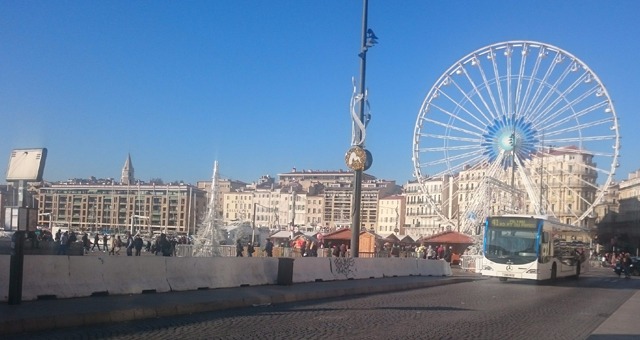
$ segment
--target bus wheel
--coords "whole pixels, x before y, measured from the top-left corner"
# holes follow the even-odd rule
[[[550,282],[553,283],[556,281],[557,275],[557,268],[556,263],[553,263],[552,267],[551,272]]]
[[[507,280],[507,278],[505,277],[499,277],[499,281],[502,282],[506,282]]]

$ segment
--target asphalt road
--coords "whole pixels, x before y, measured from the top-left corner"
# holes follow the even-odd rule
[[[587,339],[592,332],[632,295],[640,288],[640,278],[625,279],[614,276],[610,269],[595,269],[578,280],[562,279],[552,286],[529,281],[516,281],[500,282],[496,279],[486,279],[456,284],[384,294],[357,296],[351,298],[262,306],[168,318],[161,318],[85,328],[57,330],[40,333],[22,334],[19,338],[42,339],[430,339]]]

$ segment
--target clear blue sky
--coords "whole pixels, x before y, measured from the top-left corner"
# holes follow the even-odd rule
[[[44,178],[51,181],[94,176],[119,178],[126,156],[130,152],[138,179],[160,178],[166,181],[183,180],[190,183],[210,179],[214,161],[218,159],[223,177],[247,181],[296,169],[345,170],[344,155],[351,143],[350,101],[352,76],[358,78],[362,4],[359,0],[308,1],[304,0],[124,1],[4,1],[0,2],[0,164],[6,166],[12,148],[46,147],[49,151]],[[370,174],[402,184],[413,177],[411,154],[413,129],[422,100],[439,76],[458,59],[483,46],[507,40],[534,40],[555,45],[579,57],[602,79],[612,97],[621,125],[622,147],[618,180],[640,167],[636,149],[640,142],[638,110],[640,83],[640,39],[640,1],[403,1],[369,0],[369,25],[379,38],[379,44],[368,52],[367,82],[373,117],[367,132],[367,147],[375,158]]]

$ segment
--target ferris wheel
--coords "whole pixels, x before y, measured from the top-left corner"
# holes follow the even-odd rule
[[[474,234],[485,216],[511,213],[555,216],[560,222],[584,226],[593,215],[594,206],[601,201],[613,179],[617,167],[620,147],[618,121],[611,98],[598,76],[582,61],[570,53],[552,45],[531,41],[508,41],[480,48],[457,61],[439,77],[428,93],[419,111],[414,131],[413,146],[414,175],[420,183],[425,200],[442,224],[457,227],[465,233]]]

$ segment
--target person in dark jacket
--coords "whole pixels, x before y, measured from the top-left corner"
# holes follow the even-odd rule
[[[134,239],[135,256],[139,256],[141,255],[141,251],[143,247],[143,241],[139,234],[138,233]]]
[[[171,256],[172,251],[171,248],[171,244],[167,239],[166,234],[162,233],[159,240],[158,245],[159,250],[162,254],[162,256]]]
[[[252,256],[255,251],[253,244],[250,242],[249,242],[247,247],[247,251],[248,257],[252,257]]]
[[[240,239],[238,239],[236,245],[236,257],[242,257],[244,249]]]
[[[265,246],[265,250],[267,258],[268,257],[272,257],[273,255],[273,246],[274,246],[270,239],[267,239]]]

